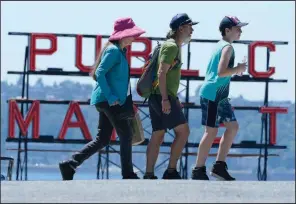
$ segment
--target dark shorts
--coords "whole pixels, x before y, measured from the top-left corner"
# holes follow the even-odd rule
[[[187,123],[187,121],[178,100],[172,97],[168,96],[171,106],[171,112],[168,114],[164,114],[162,111],[162,107],[161,103],[162,99],[161,95],[157,94],[151,94],[148,101],[149,109],[153,132],[156,131],[163,130],[167,131],[167,129],[172,129],[178,126],[179,125]]]
[[[202,97],[200,97],[200,101],[202,113],[202,125],[211,127],[216,128],[214,127],[218,128],[221,123],[227,122],[236,121],[236,118],[233,111],[232,107],[227,98],[219,102],[217,102],[211,101]]]

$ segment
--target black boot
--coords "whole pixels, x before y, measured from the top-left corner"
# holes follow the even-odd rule
[[[149,179],[154,180],[159,178],[153,174],[155,173],[145,173],[145,176],[144,174],[143,179]]]
[[[182,179],[180,175],[179,174],[176,169],[168,169],[164,172],[162,180],[163,179],[178,179],[176,180]]]
[[[137,175],[137,174],[133,172],[128,175],[124,176],[123,175],[123,179],[140,179]]]
[[[220,180],[228,181],[232,181],[237,180],[231,176],[230,175],[227,170],[228,168],[226,163],[222,161],[218,161],[216,162],[215,162],[210,173],[212,176]]]
[[[62,161],[64,162],[60,162],[59,165],[60,170],[63,180],[73,180],[73,179],[75,172],[74,166],[73,168],[70,164],[70,162],[66,161]]]
[[[193,169],[192,170],[192,174],[191,176],[193,180],[209,180],[209,176],[208,178],[206,171],[206,167],[204,166],[202,167],[196,167]]]

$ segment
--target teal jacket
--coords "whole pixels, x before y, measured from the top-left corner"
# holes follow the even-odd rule
[[[110,44],[105,50],[102,54],[101,61],[96,70],[95,73],[97,81],[91,95],[90,105],[94,105],[100,102],[107,101],[110,106],[113,103],[117,100],[121,106],[124,104],[128,94],[129,76],[129,68],[128,63],[125,57],[126,49],[123,50],[117,45]]]

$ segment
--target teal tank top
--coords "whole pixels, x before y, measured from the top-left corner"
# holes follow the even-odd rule
[[[222,50],[225,46],[229,45],[232,46],[231,43],[227,42],[223,40],[220,40],[217,44],[215,49],[208,64],[204,82],[200,89],[199,94],[202,97],[212,101],[216,101],[218,102],[228,97],[229,93],[229,88],[231,76],[221,77],[218,76],[218,66],[221,56]],[[235,56],[234,49],[228,65],[229,69],[234,67],[234,60]]]

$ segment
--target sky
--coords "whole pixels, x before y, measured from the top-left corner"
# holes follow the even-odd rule
[[[269,99],[278,101],[287,100],[295,102],[295,2],[278,2],[272,1],[258,2],[253,1],[229,2],[225,1],[221,2],[210,1],[204,2],[200,1],[192,2],[181,1],[169,2],[148,1],[142,2],[94,2],[90,1],[76,2],[65,2],[61,1],[49,2],[1,2],[1,81],[6,81],[15,84],[19,75],[7,75],[8,71],[23,71],[24,53],[28,40],[25,36],[16,36],[8,35],[8,32],[67,33],[79,34],[110,35],[113,31],[113,25],[115,20],[122,17],[131,17],[137,25],[147,31],[142,37],[164,37],[169,29],[169,22],[176,13],[186,13],[195,21],[201,22],[194,26],[193,39],[221,39],[218,29],[220,21],[226,15],[236,16],[242,21],[249,22],[249,26],[243,27],[242,40],[267,41],[287,41],[288,45],[276,45],[276,52],[271,52],[270,66],[276,66],[276,73],[271,77],[277,79],[287,79],[289,83],[274,83],[269,85]],[[75,66],[75,39],[58,37],[58,51],[51,56],[38,56],[36,63],[38,69],[43,70],[49,67],[61,67],[66,71],[79,71]],[[211,43],[192,43],[190,69],[199,70],[200,76],[205,75],[207,65],[215,44]],[[249,100],[263,100],[265,83],[237,82],[231,82],[230,97],[242,96]],[[85,84],[94,84],[93,80],[88,77],[50,76],[30,75],[30,84],[34,84],[41,76],[44,83],[49,85],[67,80],[71,80]],[[83,63],[88,66],[94,63],[94,39],[83,39]],[[256,58],[256,70],[261,71],[266,70],[266,49],[257,47]],[[235,64],[242,61],[244,57],[248,54],[246,45],[234,44],[236,56]],[[202,84],[202,81],[190,81],[190,96],[194,95],[197,87]],[[50,44],[46,41],[37,41],[37,48],[48,48]],[[186,46],[182,54],[184,70],[186,69],[187,61]],[[136,58],[132,60],[132,67],[140,67],[143,63]],[[133,45],[132,49],[144,49],[139,45]],[[132,86],[137,82],[133,79]]]

